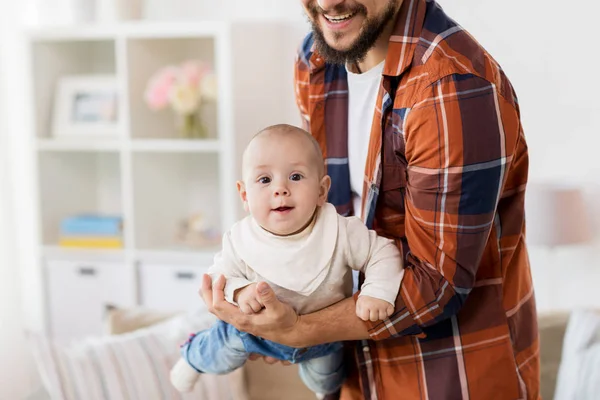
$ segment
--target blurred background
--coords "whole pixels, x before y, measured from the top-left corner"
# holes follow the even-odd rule
[[[197,290],[202,272],[209,266],[223,231],[242,215],[235,189],[241,151],[254,132],[273,123],[300,123],[292,88],[294,52],[308,28],[298,0],[20,0],[4,0],[0,20],[0,399],[93,398],[76,394],[78,385],[93,387],[93,372],[86,369],[86,354],[96,354],[98,369],[111,368],[102,361],[103,347],[115,344],[106,335],[144,329],[200,307]],[[499,62],[517,90],[530,154],[530,183],[527,200],[528,240],[539,315],[562,315],[577,309],[600,308],[600,237],[600,160],[599,80],[593,77],[600,59],[592,44],[598,6],[590,0],[569,7],[557,1],[438,0],[445,11],[470,32]],[[283,385],[258,388],[265,372],[256,367],[239,380],[234,377],[207,383],[203,399],[241,398],[243,391],[252,398],[280,398]],[[296,386],[289,398],[311,398],[302,387]],[[245,387],[234,396],[231,388],[243,380]],[[290,373],[268,369],[272,377]],[[207,322],[187,319],[191,327]],[[85,377],[65,371],[86,370]],[[135,399],[159,397],[129,395]]]

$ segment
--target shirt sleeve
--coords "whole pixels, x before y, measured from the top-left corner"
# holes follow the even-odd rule
[[[224,275],[226,279],[226,283],[224,293],[226,301],[236,305],[238,304],[232,299],[235,291],[254,283],[246,278],[245,270],[245,265],[235,252],[229,234],[227,233],[223,236],[222,245],[222,250],[218,253],[215,256],[213,265],[209,268],[208,273],[213,281],[219,277],[219,275]]]
[[[377,235],[375,231],[369,230],[359,218],[353,217],[343,218],[346,223],[346,249],[349,267],[364,273],[365,279],[361,286],[360,296],[365,295],[383,300],[394,305],[403,275],[402,260],[398,249],[392,240]]]
[[[405,198],[405,234],[409,249],[405,259],[405,271],[400,292],[395,303],[395,313],[387,320],[367,324],[372,339],[379,340],[394,336],[411,335],[424,336],[423,329],[457,314],[474,286],[478,268],[486,250],[485,262],[497,262],[494,244],[487,245],[492,231],[500,197],[507,174],[511,168],[513,155],[520,139],[520,123],[516,106],[498,94],[496,86],[480,77],[450,75],[436,82],[427,89],[404,118],[404,130],[408,168]]]

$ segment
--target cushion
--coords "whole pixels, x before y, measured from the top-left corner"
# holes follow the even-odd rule
[[[600,312],[588,310],[578,310],[571,313],[564,338],[561,364],[558,375],[555,400],[596,400],[600,391],[600,345]]]
[[[560,365],[562,353],[562,345],[569,317],[569,312],[551,312],[547,313],[539,313],[538,324],[540,340],[541,382],[540,390],[543,399],[553,399],[555,390],[557,377]]]
[[[121,308],[111,305],[107,305],[104,321],[105,329],[105,333],[110,335],[126,333],[154,325],[181,314],[177,312],[163,312],[142,308]]]
[[[189,333],[208,328],[215,319],[203,309],[193,313],[177,316],[152,326],[120,335],[92,337],[65,345],[58,344],[39,334],[30,334],[35,359],[46,390],[52,399],[76,400],[83,399],[157,399],[161,398],[206,399],[222,399],[233,398],[230,380],[244,379],[239,372],[223,376],[209,375],[202,375],[193,392],[180,396],[171,385],[169,381],[169,371],[179,358],[179,344],[185,341]]]
[[[281,364],[270,365],[261,360],[249,361],[240,369],[229,375],[238,373],[243,376],[236,379],[230,379],[231,390],[234,394],[233,400],[279,400],[283,398],[287,400],[315,400],[315,395],[303,383],[299,376],[297,366],[285,366]],[[123,332],[138,329],[150,323],[155,323],[171,316],[171,314],[140,308],[125,309],[111,306],[107,311],[106,327],[109,333]]]

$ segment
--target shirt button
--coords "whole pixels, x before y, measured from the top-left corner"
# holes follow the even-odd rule
[[[369,347],[368,346],[364,346],[362,350],[364,351],[362,352],[368,352],[369,351]]]

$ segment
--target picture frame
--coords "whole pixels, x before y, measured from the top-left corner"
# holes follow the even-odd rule
[[[75,76],[64,76],[58,80],[54,101],[52,137],[111,137],[119,135],[119,101],[117,79],[112,75],[79,75]]]

